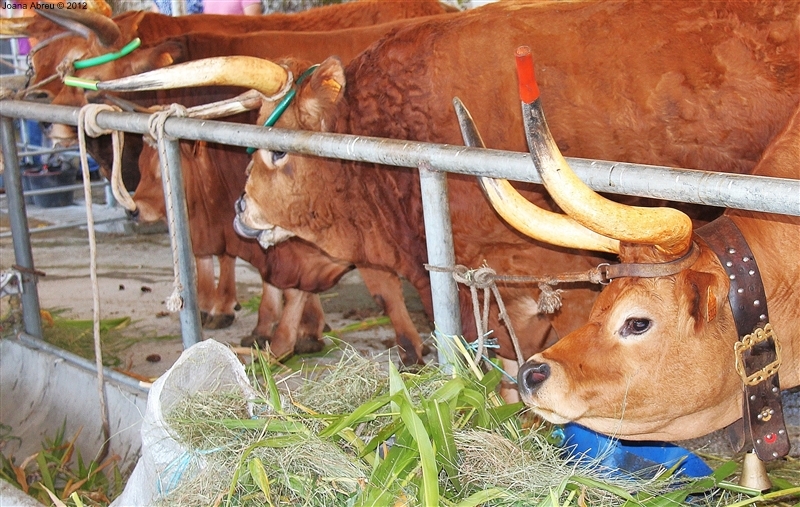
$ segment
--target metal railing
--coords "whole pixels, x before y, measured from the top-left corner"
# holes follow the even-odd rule
[[[167,141],[173,146],[169,164],[174,186],[182,188],[177,139],[200,140],[245,147],[253,147],[419,169],[429,258],[429,264],[453,267],[454,255],[447,195],[446,172],[504,178],[526,182],[541,183],[528,153],[521,153],[359,136],[278,129],[216,121],[172,117],[165,122],[165,133],[176,140]],[[730,174],[613,162],[568,158],[569,162],[580,178],[598,192],[632,195],[713,206],[800,216],[800,180]],[[435,321],[442,333],[453,335],[461,334],[456,283],[448,273],[430,273]],[[54,123],[77,125],[79,108],[3,100],[0,104],[0,116],[44,120]],[[102,111],[96,117],[101,128],[138,133],[147,133],[149,116],[143,114]],[[185,228],[184,258],[187,266],[194,266],[188,239],[188,224],[185,218],[177,221],[176,228]],[[9,158],[3,146],[8,171]],[[191,339],[184,337],[184,344],[191,344]],[[185,211],[185,202],[177,205]]]

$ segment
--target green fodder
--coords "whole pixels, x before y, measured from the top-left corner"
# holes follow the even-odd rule
[[[501,380],[498,371],[483,372],[479,379],[461,368],[449,375],[434,367],[405,374],[347,349],[339,362],[281,379],[265,378],[267,385],[256,400],[245,400],[240,393],[204,393],[181,400],[165,417],[195,460],[186,469],[185,480],[160,503],[177,507],[207,505],[268,506],[449,506],[655,507],[676,505],[719,506],[785,506],[787,495],[798,495],[798,480],[782,479],[775,469],[771,474],[780,492],[760,497],[735,486],[737,463],[721,461],[713,477],[692,480],[673,477],[671,470],[656,470],[642,478],[602,468],[595,462],[569,460],[562,449],[548,442],[549,431],[544,427],[525,428],[520,422],[521,404],[504,405],[493,392]]]

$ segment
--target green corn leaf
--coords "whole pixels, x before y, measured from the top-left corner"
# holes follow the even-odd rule
[[[452,419],[453,414],[449,411],[449,406],[446,402],[434,399],[424,401],[428,426],[430,435],[436,447],[436,454],[439,465],[445,470],[451,483],[458,490],[462,489],[458,480],[458,471],[457,464],[458,456],[455,441],[453,436]]]
[[[42,482],[46,488],[50,491],[55,492],[54,482],[50,471],[48,467],[48,460],[43,452],[39,452],[37,455],[36,460],[39,467],[39,470],[42,477]]]
[[[258,457],[254,457],[249,460],[248,466],[250,474],[256,484],[265,496],[270,505],[272,505],[270,483],[267,473],[261,460]]]
[[[509,493],[498,488],[490,488],[474,493],[467,498],[454,505],[454,507],[475,507],[489,504],[492,500],[496,500],[505,498],[509,498]]]
[[[439,506],[438,471],[434,450],[425,427],[421,419],[414,410],[409,399],[400,399],[398,402],[400,409],[400,415],[408,430],[416,442],[422,469],[423,488],[422,489],[422,499],[423,505]]]
[[[461,392],[466,387],[462,378],[453,378],[436,390],[430,397],[431,399],[449,402],[456,399]]]
[[[365,420],[379,409],[391,401],[389,396],[383,395],[374,398],[364,403],[351,413],[341,418],[337,421],[332,423],[318,434],[322,438],[329,438],[336,434],[343,429],[354,425]]]
[[[486,400],[483,394],[474,389],[465,388],[461,393],[459,397],[459,404],[462,405],[468,406],[476,410],[478,417],[477,425],[482,428],[487,428],[490,426],[490,422],[486,407]]]

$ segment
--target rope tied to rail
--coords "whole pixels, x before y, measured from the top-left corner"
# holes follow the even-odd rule
[[[469,287],[472,299],[473,315],[476,323],[477,337],[475,349],[475,363],[479,364],[484,356],[486,347],[485,339],[492,332],[488,330],[489,318],[489,311],[492,293],[496,299],[499,311],[499,319],[505,323],[514,348],[518,364],[522,364],[523,360],[520,346],[496,283],[498,277],[495,271],[486,265],[476,269],[470,269],[462,265],[458,265],[451,269],[432,266],[426,264],[425,268],[430,271],[443,272],[451,272],[455,281]],[[478,292],[479,289],[483,290],[483,310],[481,314]]]
[[[168,165],[167,148],[166,141],[170,139],[165,132],[165,122],[171,117],[186,117],[188,113],[186,108],[178,104],[172,104],[167,108],[152,114],[148,121],[148,136],[156,142],[159,158],[161,162],[162,175],[165,191],[166,211],[172,248],[174,277],[173,292],[167,299],[165,303],[167,308],[170,312],[176,312],[182,310],[184,306],[184,300],[182,296],[183,286],[180,274],[180,266],[179,255],[177,246],[178,242],[176,228],[175,211],[172,198],[173,188]]]
[[[91,137],[97,137],[108,134],[112,136],[112,167],[110,180],[112,192],[116,200],[128,211],[133,211],[137,208],[135,203],[125,187],[122,178],[122,154],[124,143],[124,137],[122,132],[103,128],[98,124],[97,117],[100,112],[107,111],[122,111],[118,107],[105,104],[88,104],[81,109],[78,122],[79,142],[81,149],[86,150],[85,137],[80,134],[84,132]]]

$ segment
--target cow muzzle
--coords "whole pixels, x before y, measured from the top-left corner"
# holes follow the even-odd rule
[[[234,230],[241,236],[247,238],[253,238],[257,239],[262,248],[266,249],[295,236],[292,232],[277,226],[269,224],[260,224],[255,228],[248,224],[247,202],[244,194],[235,202],[236,215],[234,219]]]
[[[544,382],[550,377],[550,367],[548,364],[529,361],[521,366],[518,373],[518,386],[520,393],[523,397],[529,397],[534,396]]]

